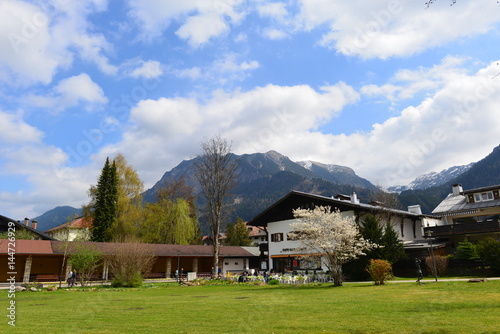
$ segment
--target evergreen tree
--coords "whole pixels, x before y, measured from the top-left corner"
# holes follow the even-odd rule
[[[363,225],[360,230],[363,237],[367,240],[369,240],[374,243],[381,246],[383,245],[384,231],[376,217],[372,215],[368,215],[363,221]],[[382,259],[382,247],[378,247],[371,250],[367,252],[366,257],[366,263],[368,263],[368,259]]]
[[[387,222],[385,227],[384,232],[381,243],[384,247],[381,250],[381,259],[385,260],[392,264],[393,264],[399,260],[407,258],[407,254],[405,253],[403,243],[401,242],[397,233],[389,222]]]
[[[225,245],[230,246],[250,246],[251,240],[249,235],[249,231],[244,221],[238,216],[236,223],[230,223],[227,225],[225,235],[226,233]]]
[[[93,218],[93,224],[91,241],[100,242],[108,242],[112,240],[111,228],[115,224],[117,212],[118,186],[118,180],[116,166],[114,162],[110,165],[109,158],[107,158],[98,181],[97,187],[95,187],[95,197],[94,210],[92,214]]]

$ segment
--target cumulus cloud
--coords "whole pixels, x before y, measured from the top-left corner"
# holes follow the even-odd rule
[[[451,76],[432,95],[417,105],[405,108],[399,115],[374,126],[370,132],[348,135],[321,135],[317,133],[303,133],[299,143],[293,138],[288,138],[288,143],[282,142],[281,149],[285,152],[292,152],[291,156],[300,160],[309,159],[340,164],[352,167],[361,175],[374,183],[384,186],[407,183],[418,175],[432,171],[439,171],[450,166],[465,164],[482,159],[493,149],[483,143],[499,143],[498,134],[500,119],[497,112],[500,101],[500,80],[494,77],[499,71],[495,62],[473,74],[462,73]],[[301,146],[294,151],[295,144]]]
[[[43,136],[43,133],[34,127],[28,124],[24,121],[22,117],[22,113],[20,112],[14,114],[6,112],[0,110],[0,146],[4,144],[18,144],[23,143],[36,142],[40,141]]]
[[[142,61],[141,59],[139,66],[134,69],[130,72],[130,76],[135,77],[133,78],[138,78],[143,77],[141,78],[151,79],[156,78],[162,75],[163,74],[163,70],[162,66],[160,62],[151,60],[147,61]]]
[[[0,48],[2,51],[0,54],[0,78],[5,81],[15,78],[17,82],[27,83],[36,82],[49,83],[57,68],[62,64],[67,63],[66,55],[63,53],[59,53],[51,48],[51,35],[49,27],[49,16],[37,6],[20,1],[8,0],[0,3]]]
[[[246,153],[267,150],[280,143],[288,136],[300,135],[316,129],[339,113],[346,105],[356,102],[359,96],[352,88],[343,82],[316,90],[306,85],[289,87],[272,85],[256,88],[248,92],[235,91],[228,93],[221,90],[214,92],[211,98],[205,101],[183,98],[148,100],[140,102],[131,112],[131,126],[125,131],[123,142],[104,148],[101,159],[111,152],[122,152],[140,172],[147,186],[151,186],[167,169],[172,168],[182,160],[196,156],[199,152],[199,145],[202,139],[219,133],[233,142],[238,153]]]
[[[16,219],[20,219],[27,216],[32,217],[60,205],[73,205],[79,207],[86,199],[86,191],[90,183],[95,183],[96,166],[90,166],[79,168],[61,167],[67,164],[67,155],[59,148],[52,145],[43,144],[44,133],[35,127],[26,123],[23,119],[23,112],[11,113],[0,111],[0,182],[2,186],[0,193],[0,198],[3,214],[7,214]],[[27,185],[23,188],[17,184],[17,191],[8,191],[9,185],[12,179],[19,180],[24,180],[24,182],[16,181]]]
[[[53,111],[59,111],[79,105],[83,104],[87,110],[91,110],[100,105],[107,103],[107,100],[101,87],[96,83],[85,73],[81,73],[81,74],[61,80],[53,89],[51,93],[43,96],[38,96],[32,95],[27,98],[32,105],[45,108],[49,108]]]
[[[500,78],[494,77],[498,72],[498,66],[494,63],[471,74],[452,69],[453,75],[440,75],[440,85],[429,97],[418,104],[404,108],[398,115],[378,124],[374,124],[371,131],[346,134],[323,133],[321,129],[324,124],[334,121],[336,116],[347,106],[357,102],[361,97],[353,88],[342,82],[316,90],[306,85],[289,87],[285,86],[269,85],[244,92],[236,91],[231,92],[215,91],[210,99],[203,101],[182,98],[150,100],[139,103],[131,115],[132,126],[127,129],[122,142],[105,148],[106,154],[119,151],[124,153],[139,170],[148,187],[157,181],[165,171],[177,165],[181,160],[191,158],[199,153],[199,143],[204,138],[219,134],[233,142],[233,150],[238,154],[276,150],[295,160],[313,160],[352,167],[360,175],[379,185],[387,186],[409,182],[417,175],[475,161],[486,156],[493,149],[482,143],[498,143],[498,130],[500,123],[497,110],[500,103]]]
[[[394,0],[383,2],[376,1],[368,2],[352,1],[300,0],[299,26],[303,30],[322,29],[327,28],[318,44],[337,50],[346,55],[367,58],[386,58],[396,56],[408,56],[422,51],[430,47],[439,46],[454,40],[487,32],[500,22],[498,14],[498,7],[495,1],[481,0],[470,2],[463,1],[454,6],[450,6],[445,2],[439,2],[426,9],[423,2]]]
[[[104,53],[111,52],[111,46],[101,34],[93,34],[88,32],[87,14],[104,10],[106,1],[56,2],[52,5],[41,3],[37,5],[15,0],[5,0],[0,3],[0,47],[2,51],[0,55],[0,80],[28,85],[38,83],[49,84],[56,72],[60,69],[66,69],[73,63],[74,57],[78,55],[83,60],[96,64],[100,70],[107,74],[116,74],[116,66],[111,65]]]
[[[211,1],[199,0],[173,1],[147,1],[129,0],[129,5],[130,9],[129,14],[138,24],[142,32],[144,39],[150,40],[161,36],[165,30],[169,27],[172,22],[179,22],[180,25],[176,32],[177,37],[185,40],[193,47],[198,47],[206,43],[212,38],[219,36],[229,31],[230,24],[235,24],[245,16],[244,12],[239,11],[239,5],[243,2],[240,0],[215,0]]]
[[[384,97],[393,102],[413,98],[417,93],[424,92],[434,91],[451,81],[464,75],[467,71],[463,66],[467,59],[452,56],[448,56],[443,59],[440,64],[437,64],[429,68],[421,67],[416,70],[402,69],[396,72],[393,77],[389,79],[389,82],[382,85],[377,85],[373,84],[365,85],[361,88],[361,92],[367,96],[374,97]]]

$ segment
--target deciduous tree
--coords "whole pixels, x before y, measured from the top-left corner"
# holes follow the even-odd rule
[[[93,247],[85,244],[78,244],[74,247],[74,251],[70,256],[70,262],[72,266],[72,269],[76,272],[82,286],[85,286],[95,272],[102,260],[102,254]]]
[[[116,215],[116,219],[112,227],[113,241],[123,242],[125,239],[137,237],[139,223],[142,219],[143,212],[142,201],[142,193],[144,189],[143,183],[140,179],[136,170],[128,164],[124,156],[120,153],[115,156],[113,161],[116,167],[118,182],[117,198]]]
[[[213,241],[213,252],[214,256],[213,269],[213,276],[217,275],[220,242],[219,235],[223,221],[224,209],[224,205],[230,191],[235,186],[235,181],[237,164],[233,158],[230,144],[224,139],[219,136],[216,136],[201,143],[202,153],[195,162],[195,176],[200,186],[202,195],[205,199],[206,203],[206,212],[208,223]]]
[[[303,252],[311,254],[323,254],[323,261],[330,271],[334,281],[334,286],[341,286],[343,281],[342,272],[342,265],[366,253],[364,252],[377,246],[373,243],[364,239],[361,235],[357,224],[354,217],[350,216],[346,216],[330,207],[319,206],[312,210],[308,209],[298,209],[294,210],[294,217],[299,220],[291,225],[295,233],[297,239],[301,241]]]

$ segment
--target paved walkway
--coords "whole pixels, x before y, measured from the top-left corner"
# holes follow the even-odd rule
[[[145,280],[144,283],[164,283],[168,282],[170,283],[174,283],[177,281],[174,279],[155,279],[153,280]],[[472,278],[438,278],[438,282],[468,281]],[[416,283],[416,280],[391,280],[386,283]],[[90,286],[108,285],[112,282],[95,281],[97,282],[92,282],[88,285]],[[348,282],[344,281],[343,284],[373,284],[373,281],[366,281]],[[45,288],[46,287],[52,285],[59,287],[59,282],[41,282]],[[8,283],[0,283],[0,289],[10,289],[10,284]],[[435,283],[435,279],[423,279],[419,282],[424,283]],[[489,280],[500,280],[500,277],[489,277],[483,279]],[[63,282],[61,286],[63,289],[68,287],[66,282]],[[16,282],[15,286],[20,286],[23,282]],[[30,282],[30,284],[34,284],[34,282]],[[80,287],[79,283],[76,287]]]

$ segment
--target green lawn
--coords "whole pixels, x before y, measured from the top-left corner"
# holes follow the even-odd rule
[[[316,286],[255,286],[247,285],[182,287],[175,285],[151,285],[138,289],[118,289],[104,288],[85,291],[78,289],[72,291],[60,290],[53,292],[16,292],[16,327],[8,326],[7,309],[9,301],[6,290],[0,292],[2,315],[0,326],[0,333],[263,333],[500,333],[500,281],[490,281],[485,283],[451,282],[428,283],[418,286],[413,283],[394,283],[382,286],[375,286],[368,284],[349,284],[335,288],[330,285]]]

